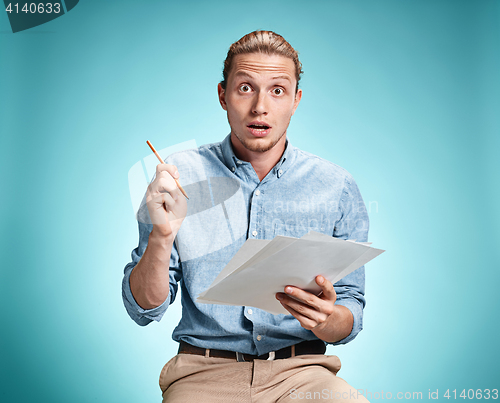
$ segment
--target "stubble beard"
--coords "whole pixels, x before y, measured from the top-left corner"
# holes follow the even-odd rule
[[[245,148],[250,151],[263,153],[268,151],[274,147],[281,139],[284,135],[285,135],[286,131],[286,129],[278,138],[270,143],[261,145],[263,144],[256,143],[254,144],[243,137],[239,136],[235,131],[232,132]]]

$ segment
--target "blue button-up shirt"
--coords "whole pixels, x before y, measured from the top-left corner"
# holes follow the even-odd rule
[[[144,253],[152,227],[144,203],[137,214],[139,225],[139,245],[132,253],[132,262],[125,267],[122,291],[125,306],[132,319],[140,325],[146,325],[152,321],[159,321],[176,296],[179,282],[181,286],[182,318],[172,334],[175,341],[182,340],[198,347],[227,350],[260,355],[306,340],[318,339],[311,331],[304,329],[292,315],[274,315],[254,307],[249,307],[196,303],[196,297],[208,287],[248,238],[271,239],[278,235],[300,237],[312,230],[343,239],[354,239],[361,242],[367,241],[368,229],[368,215],[357,185],[349,173],[341,167],[294,147],[288,142],[281,159],[261,182],[251,164],[237,158],[232,149],[230,135],[221,142],[202,146],[196,149],[179,152],[167,157],[166,162],[177,166],[181,183],[189,196],[187,215],[176,237],[170,260],[170,291],[166,301],[156,308],[145,310],[138,305],[130,290],[129,275]],[[364,266],[345,277],[334,285],[337,296],[336,304],[345,306],[352,312],[354,320],[351,335],[333,344],[343,344],[352,340],[362,328],[362,319],[364,304]]]

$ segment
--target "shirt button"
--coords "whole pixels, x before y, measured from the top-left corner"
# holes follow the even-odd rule
[[[256,341],[261,341],[262,337],[261,335],[258,335],[256,339],[258,340]]]
[[[252,315],[251,314],[253,313],[252,309],[248,309],[248,314]]]
[[[283,172],[282,169],[279,169],[278,174],[281,175],[282,175]]]
[[[232,172],[235,172],[235,167],[234,166],[231,168]]]
[[[238,160],[237,163],[238,164],[242,164],[242,162]]]
[[[257,236],[258,233],[255,229],[252,233],[253,236]]]
[[[256,196],[259,196],[260,194],[260,190],[256,190],[255,193]]]

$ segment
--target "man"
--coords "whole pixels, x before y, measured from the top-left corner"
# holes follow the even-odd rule
[[[340,167],[293,147],[287,140],[286,133],[290,120],[301,100],[303,91],[297,87],[302,72],[297,53],[281,36],[269,31],[256,31],[245,36],[231,46],[224,65],[223,80],[218,86],[219,102],[227,114],[231,132],[222,142],[174,154],[158,167],[138,215],[140,237],[139,246],[132,253],[132,262],[126,266],[123,287],[124,303],[131,317],[141,326],[160,319],[177,293],[177,282],[181,283],[183,312],[181,320],[172,337],[180,343],[179,354],[166,364],[159,378],[165,402],[267,402],[312,399],[323,401],[365,400],[336,374],[340,368],[338,356],[324,356],[325,343],[342,344],[351,341],[362,329],[362,310],[364,306],[364,268],[360,268],[333,285],[317,272],[316,282],[323,289],[319,297],[291,285],[275,296],[291,315],[274,315],[256,308],[196,303],[196,297],[205,290],[248,238],[271,239],[276,235],[301,236],[312,230],[345,239],[367,240],[368,219],[364,203],[352,177]],[[190,198],[188,203],[179,190],[174,179],[180,179]]]

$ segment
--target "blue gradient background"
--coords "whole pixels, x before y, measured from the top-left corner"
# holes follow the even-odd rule
[[[127,172],[134,163],[149,154],[144,140],[148,139],[160,149],[192,138],[199,144],[221,140],[229,131],[225,114],[217,102],[216,89],[228,45],[253,29],[271,29],[283,35],[299,52],[304,66],[303,99],[288,131],[293,144],[345,167],[355,176],[371,214],[371,241],[388,251],[367,266],[367,302],[363,332],[350,344],[328,349],[343,360],[340,375],[355,387],[387,393],[439,390],[440,399],[446,389],[499,388],[499,253],[500,47],[500,3],[496,1],[389,0],[385,1],[230,1],[194,2],[86,0],[61,19],[12,35],[6,13],[0,11],[1,253],[0,291],[2,312],[0,394],[1,402],[160,402],[159,371],[177,349],[170,335],[181,314],[178,300],[161,322],[141,328],[129,319],[121,302],[121,274],[138,239],[128,188]]]

